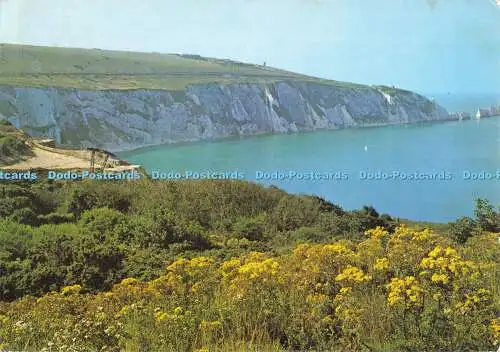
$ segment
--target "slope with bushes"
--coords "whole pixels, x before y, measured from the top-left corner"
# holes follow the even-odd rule
[[[499,257],[500,213],[485,200],[478,200],[475,217],[430,229],[414,223],[410,227],[368,206],[356,211],[347,211],[319,197],[290,195],[276,188],[237,181],[183,181],[157,182],[143,180],[138,182],[0,183],[0,347],[10,349],[64,351],[107,351],[276,350],[491,350],[499,338]]]

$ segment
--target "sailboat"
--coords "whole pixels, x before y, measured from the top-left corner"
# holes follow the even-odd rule
[[[479,110],[477,110],[477,112],[475,116],[475,117],[478,121],[481,117],[481,111]]]

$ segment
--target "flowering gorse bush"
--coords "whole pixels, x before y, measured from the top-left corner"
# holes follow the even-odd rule
[[[66,287],[38,298],[28,296],[11,303],[0,303],[0,347],[4,349],[66,351],[111,351],[132,350],[175,351],[247,350],[251,347],[257,350],[447,350],[490,350],[500,343],[499,292],[499,249],[498,234],[485,233],[463,246],[455,246],[446,238],[428,230],[418,231],[401,225],[392,234],[380,227],[367,231],[364,239],[356,243],[344,240],[323,244],[301,244],[287,254],[275,256],[265,253],[253,252],[223,260],[208,256],[171,261],[163,275],[147,282],[127,277],[107,292],[93,293],[78,285]]]

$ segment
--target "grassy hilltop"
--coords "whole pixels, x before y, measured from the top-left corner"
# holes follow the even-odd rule
[[[367,86],[312,77],[270,67],[221,59],[207,58],[196,55],[148,53],[86,49],[0,44],[0,85],[13,86],[48,87],[76,88],[94,90],[162,89],[179,90],[190,84],[219,83],[297,81],[308,81],[347,87],[367,87]]]

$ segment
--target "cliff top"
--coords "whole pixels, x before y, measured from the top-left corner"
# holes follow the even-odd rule
[[[8,44],[0,44],[0,85],[18,87],[48,87],[71,88],[90,90],[117,90],[150,89],[181,90],[188,85],[212,83],[224,84],[235,83],[268,83],[280,81],[295,81],[314,82],[354,88],[365,88],[369,86],[312,77],[266,66],[238,62],[229,60],[202,57],[198,55],[149,53],[70,48],[32,46]]]

